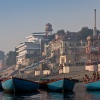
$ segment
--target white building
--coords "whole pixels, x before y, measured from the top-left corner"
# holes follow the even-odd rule
[[[26,37],[29,43],[30,42],[34,42],[38,40],[44,40],[44,36],[47,34],[44,32],[40,32],[36,33],[32,33],[32,35],[31,35],[27,37]]]
[[[24,65],[29,65],[29,63],[30,59],[29,59],[32,55],[34,59],[34,56],[36,56],[36,53],[40,53],[41,54],[44,48],[42,40],[46,39],[45,38],[46,33],[44,32],[39,32],[37,33],[32,33],[32,35],[28,36],[27,38],[26,36],[27,42],[26,42],[20,44],[16,47],[17,51],[16,51],[18,55],[16,58],[17,58],[17,65],[21,64]]]
[[[35,51],[39,51],[40,52],[41,47],[40,46],[40,42],[25,42],[20,44],[16,47],[17,51],[16,51],[18,55],[16,58],[17,58],[17,64],[28,65],[29,61],[28,57],[29,58],[31,58],[33,56],[34,58],[35,54]]]

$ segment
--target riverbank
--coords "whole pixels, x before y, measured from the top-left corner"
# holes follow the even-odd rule
[[[93,72],[85,71],[80,71],[74,72],[75,71],[68,73],[63,74],[65,73],[60,74],[56,74],[52,75],[49,76],[49,75],[44,78],[54,79],[52,78],[56,79],[57,78],[64,78],[62,77],[70,78],[70,77],[74,79],[78,79],[78,80],[82,81],[83,78],[86,73],[89,77],[92,77]]]
[[[32,80],[38,81],[42,78],[49,79],[56,79],[66,77],[66,78],[70,78],[70,77],[74,79],[76,79],[80,81],[82,81],[83,78],[86,73],[91,79],[93,72],[85,71],[72,71],[74,72],[67,73],[63,74],[65,73],[59,74],[57,73],[49,75],[48,75],[34,76],[32,73],[28,74],[18,74],[14,75],[14,76],[27,79]]]
[[[86,73],[91,79],[92,75],[93,72],[92,71],[90,72],[91,71],[80,70],[74,71],[76,70],[74,67],[73,71],[72,71],[68,73],[64,73],[58,74],[57,72],[49,75],[42,75],[36,76],[35,77],[34,72],[29,73],[27,74],[28,73],[19,74],[19,72],[18,71],[14,71],[13,69],[13,74],[8,74],[8,76],[11,75],[22,78],[26,79],[33,80],[37,81],[42,78],[53,79],[61,78],[65,77],[68,78],[72,77],[73,79],[77,79],[81,81],[82,81],[83,78]],[[6,72],[10,73],[12,71],[10,70],[8,71],[5,72],[3,71],[0,72],[0,76],[4,75],[5,73],[6,75]],[[100,72],[99,73],[100,75]]]

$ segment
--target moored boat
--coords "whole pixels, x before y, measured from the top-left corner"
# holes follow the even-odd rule
[[[39,82],[40,84],[39,89],[44,90],[48,90],[47,83],[45,82]]]
[[[47,83],[48,88],[50,91],[54,91],[58,92],[65,91],[63,92],[73,91],[74,86],[76,82],[72,80],[66,78],[62,78],[64,79],[61,79],[49,82],[50,83]]]
[[[1,82],[4,80],[0,79],[0,90],[4,89],[2,87],[2,86]]]
[[[13,92],[27,92],[36,91],[39,87],[39,83],[37,82],[32,81],[20,78],[12,77],[11,77],[7,79],[2,81],[2,89],[3,87],[4,91]]]
[[[92,90],[96,91],[100,90],[100,80],[96,80],[98,81],[95,81],[84,83],[84,87],[85,86],[87,90]]]

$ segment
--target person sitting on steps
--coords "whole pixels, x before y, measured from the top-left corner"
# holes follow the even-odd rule
[[[97,70],[96,72],[96,80],[100,79],[99,78],[99,74]]]
[[[90,80],[88,75],[85,74],[85,78],[83,78],[84,80],[84,82],[89,82],[89,80]]]
[[[96,72],[94,71],[92,75],[92,81],[96,80]]]

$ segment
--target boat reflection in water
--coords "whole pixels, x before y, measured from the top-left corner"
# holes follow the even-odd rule
[[[16,99],[21,100],[31,100],[37,97],[38,97],[39,93],[40,92],[35,92],[37,93],[28,93],[14,94],[8,93],[4,93],[1,95],[1,99],[0,100],[16,100],[14,99],[18,100]]]
[[[21,94],[11,94],[3,93],[1,96],[0,100],[18,100],[16,99],[21,100],[35,100],[33,99],[38,100],[63,100],[68,99],[69,100],[73,100],[72,97],[73,99],[73,94],[72,93],[68,94],[70,93],[65,94],[61,93],[51,92],[42,91],[38,93],[29,93],[25,94],[27,93]]]
[[[92,95],[95,99],[92,100],[100,100],[100,91],[94,91],[90,92],[92,91],[87,91],[87,93]]]
[[[36,93],[32,92],[34,93],[30,93],[18,94],[8,94],[1,92],[0,93],[0,100],[18,100],[16,99],[21,100],[35,100],[33,99],[38,100],[100,100],[100,92],[97,92],[93,91],[95,92],[91,91],[93,92],[85,90],[86,89],[82,86],[84,85],[80,85],[78,86],[77,86],[75,90],[73,91],[75,92],[62,93],[50,92],[44,91],[40,91]]]
[[[96,93],[98,92],[94,93],[96,92],[92,93],[93,92],[88,93],[90,92],[80,93],[75,93],[75,94],[71,92],[70,93],[66,93],[62,94],[64,93],[49,92],[44,92],[42,93],[37,93],[33,94],[35,93],[31,94],[33,93],[29,94],[31,93],[25,94],[19,94],[21,95],[15,94],[5,94],[5,93],[1,95],[0,96],[0,100],[35,100],[33,99],[38,100],[100,100],[100,92]]]
[[[1,99],[2,100],[14,100],[15,98],[13,94],[4,94],[6,93],[2,94]]]
[[[100,97],[99,98],[96,96],[97,95],[95,91],[93,96],[93,91],[87,91],[86,88],[83,83],[78,83],[75,85],[75,87],[74,87],[74,100],[100,100]],[[100,92],[99,92],[100,93]],[[100,95],[100,94],[99,95]]]

